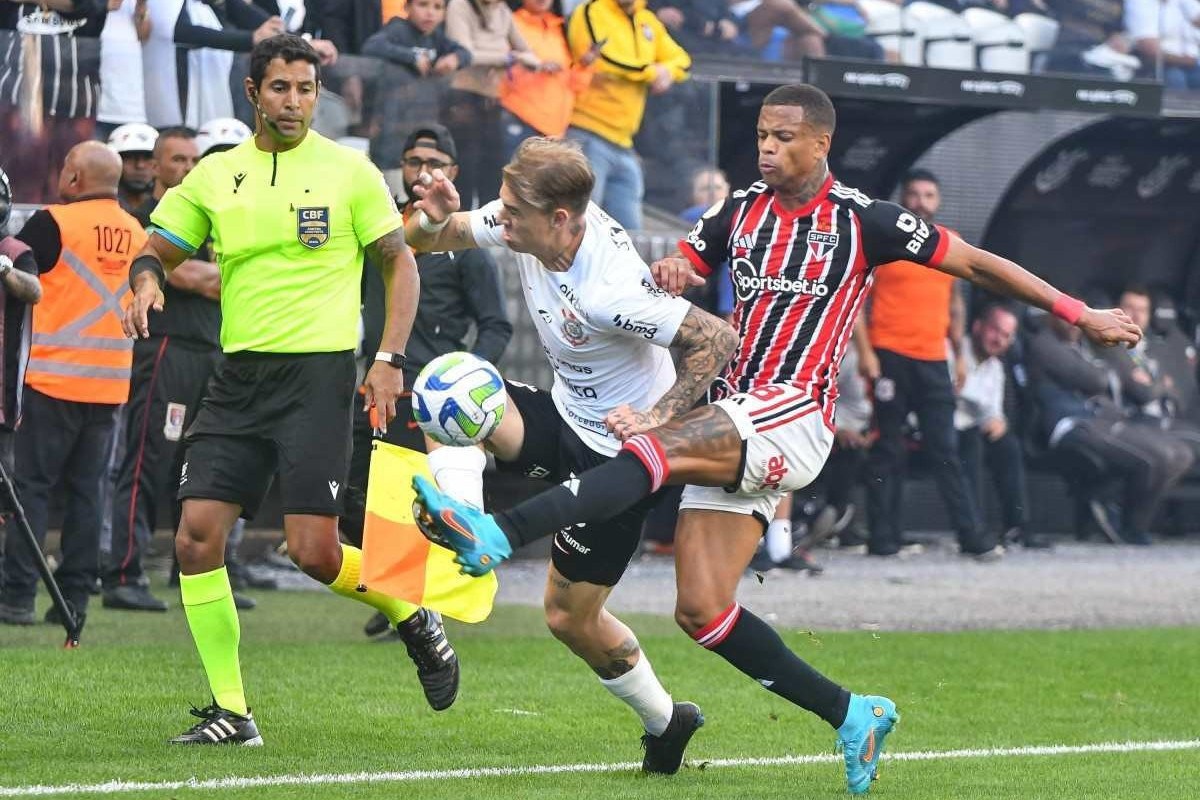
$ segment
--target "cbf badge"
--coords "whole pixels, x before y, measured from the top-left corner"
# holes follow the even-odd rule
[[[313,249],[319,248],[329,240],[329,207],[302,207],[297,209],[297,237],[301,244],[308,248]]]

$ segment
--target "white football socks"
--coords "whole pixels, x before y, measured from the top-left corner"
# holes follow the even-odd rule
[[[787,519],[775,519],[769,523],[766,533],[765,545],[767,553],[771,560],[778,563],[786,560],[791,556],[793,548],[791,521]]]
[[[667,728],[673,713],[673,700],[658,680],[645,653],[640,651],[637,664],[628,672],[615,679],[600,679],[601,684],[611,693],[631,707],[640,718],[647,732],[655,736],[661,735]]]
[[[487,461],[485,453],[478,446],[463,447],[443,446],[432,450],[428,455],[428,464],[439,489],[454,499],[464,501],[482,510],[484,504],[483,497],[483,474]]]

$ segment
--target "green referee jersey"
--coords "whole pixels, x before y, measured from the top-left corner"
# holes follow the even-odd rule
[[[204,157],[182,183],[165,194],[150,218],[157,231],[178,247],[193,252],[211,235],[221,278],[222,348],[225,352],[315,353],[356,349],[359,340],[360,282],[365,246],[403,225],[403,219],[381,174],[364,155],[309,130],[300,146],[278,154],[259,150],[253,138],[229,150]]]

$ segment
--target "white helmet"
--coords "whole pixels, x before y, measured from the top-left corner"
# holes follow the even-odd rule
[[[198,132],[196,138],[196,142],[201,158],[210,152],[228,149],[241,143],[252,136],[252,131],[243,123],[239,120],[234,118],[218,118],[205,123]]]
[[[121,125],[113,130],[108,139],[107,145],[119,154],[138,152],[152,153],[158,136],[158,131],[150,125],[143,123],[129,123]]]

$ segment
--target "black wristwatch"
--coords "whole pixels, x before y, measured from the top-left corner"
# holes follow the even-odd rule
[[[407,359],[405,353],[395,353],[384,351],[378,351],[375,357],[375,361],[384,362],[395,368],[402,369],[406,363]]]

